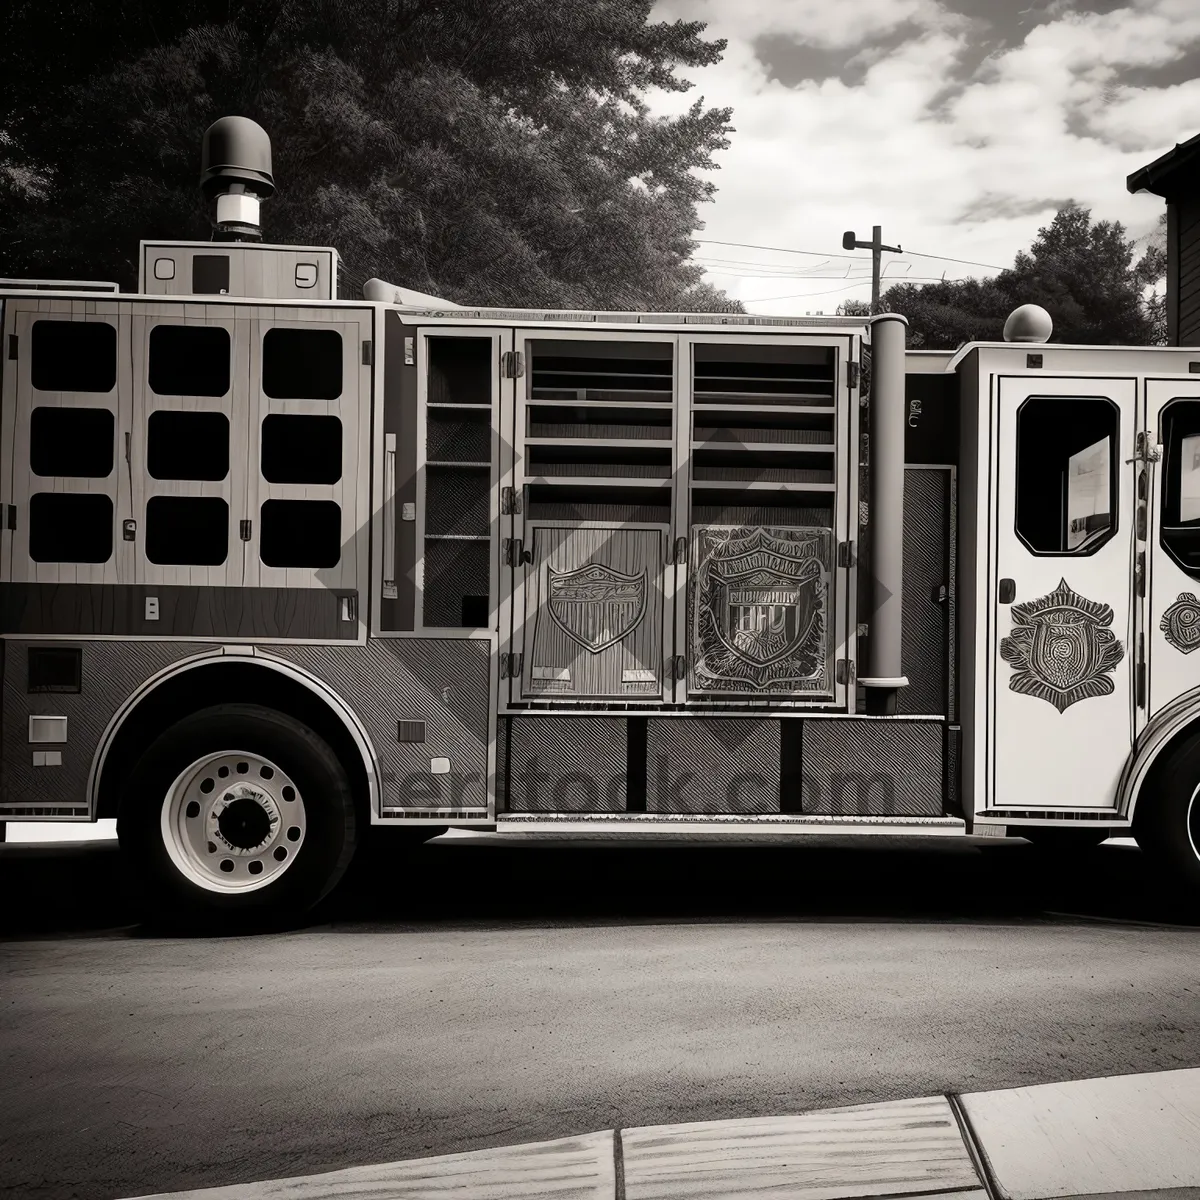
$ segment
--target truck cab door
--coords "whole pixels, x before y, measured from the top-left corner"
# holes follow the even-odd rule
[[[992,568],[989,573],[988,630],[990,691],[986,794],[989,808],[1023,810],[1110,808],[1134,737],[1134,582],[1136,381],[1127,378],[994,377],[992,480]]]

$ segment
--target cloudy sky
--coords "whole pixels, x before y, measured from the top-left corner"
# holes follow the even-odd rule
[[[722,63],[694,73],[691,92],[654,98],[658,111],[677,111],[703,95],[707,105],[734,108],[731,147],[720,154],[717,199],[702,210],[706,224],[698,254],[712,281],[757,313],[831,313],[843,299],[870,297],[870,254],[842,258],[842,232],[852,229],[864,240],[879,223],[885,244],[904,247],[901,255],[885,254],[884,286],[893,281],[994,274],[996,270],[947,260],[1006,267],[1064,203],[1072,199],[1092,209],[1093,217],[1120,220],[1134,238],[1149,234],[1164,206],[1161,198],[1127,193],[1125,176],[1200,131],[1200,0],[749,0],[658,0],[655,17],[706,21],[711,35],[729,40]],[[711,243],[745,243],[820,253],[794,254]]]

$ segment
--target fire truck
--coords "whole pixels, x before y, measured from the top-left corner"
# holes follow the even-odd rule
[[[904,319],[466,308],[374,279],[359,300],[337,299],[338,252],[262,242],[259,205],[274,191],[267,134],[244,118],[223,118],[206,133],[201,184],[215,211],[212,242],[143,241],[137,294],[96,283],[8,281],[0,287],[3,308],[0,821],[116,819],[124,861],[149,910],[221,926],[303,913],[333,889],[369,826],[391,827],[398,847],[455,827],[517,833],[1019,836],[1068,849],[1131,833],[1187,896],[1200,888],[1200,350],[1051,344],[1046,314],[1027,305],[1010,317],[1004,341],[941,352],[906,352]]]

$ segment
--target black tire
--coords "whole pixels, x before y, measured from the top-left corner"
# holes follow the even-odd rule
[[[1187,899],[1190,904],[1200,904],[1200,735],[1194,735],[1169,751],[1166,760],[1156,763],[1139,797],[1134,820],[1134,834],[1139,845],[1155,865],[1169,888]]]
[[[316,733],[290,716],[255,704],[227,704],[196,712],[168,729],[145,751],[123,786],[118,815],[118,838],[130,881],[152,923],[196,932],[239,932],[294,923],[332,890],[341,879],[355,851],[358,829],[352,786],[337,756]],[[228,795],[235,785],[254,793],[290,780],[275,800],[276,821],[272,828],[266,806],[253,826],[214,815],[216,804],[225,803],[227,813],[237,816]],[[246,758],[264,779],[251,772],[242,779],[245,762],[211,768],[211,777],[201,779],[199,790],[221,798],[205,810],[168,799],[172,791],[189,794],[176,784],[186,774],[189,779],[210,775],[206,759],[223,753],[232,759]],[[225,851],[206,830],[253,830],[242,839],[251,843],[267,827],[269,832],[253,847]],[[177,811],[177,826],[185,832],[176,838],[163,830]],[[238,874],[261,858],[255,878]],[[211,864],[202,850],[187,848],[205,843],[205,850],[216,852]],[[219,877],[213,863],[224,868],[228,859],[230,875]],[[222,782],[214,787],[214,776],[222,774]]]
[[[1092,828],[1078,829],[1046,826],[1042,827],[1029,826],[1013,830],[1013,832],[1029,841],[1037,849],[1048,854],[1073,854],[1084,853],[1096,848],[1109,838],[1110,830]]]

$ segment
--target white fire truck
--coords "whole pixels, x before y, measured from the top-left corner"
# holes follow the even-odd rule
[[[261,243],[258,205],[273,191],[267,135],[250,121],[227,117],[206,134],[202,185],[216,208],[212,243],[143,242],[138,293],[60,282],[2,286],[0,625],[3,679],[0,821],[117,819],[123,853],[152,910],[232,922],[304,911],[336,885],[365,826],[391,826],[413,841],[453,826],[527,832],[1016,835],[1074,846],[1131,831],[1182,887],[1200,887],[1200,350],[1051,345],[1039,311],[1013,314],[1009,342],[906,355],[903,317],[782,319],[731,315],[465,309],[373,279],[359,301],[337,300],[337,251]]]

